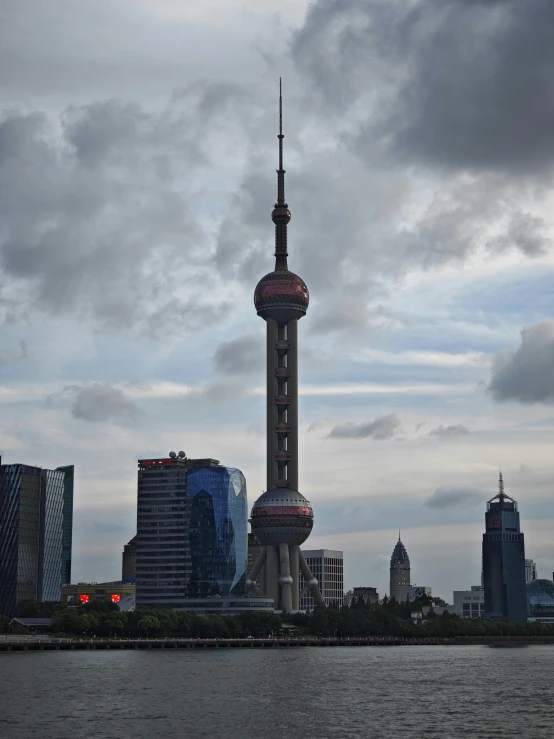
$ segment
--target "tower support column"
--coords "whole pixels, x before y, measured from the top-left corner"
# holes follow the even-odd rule
[[[310,590],[315,602],[318,606],[325,607],[325,601],[319,589],[317,580],[312,574],[301,550],[299,551],[300,560],[300,570],[301,570],[307,585]]]
[[[287,323],[287,340],[290,345],[287,354],[287,367],[290,372],[288,379],[287,390],[290,400],[287,411],[287,422],[290,427],[289,433],[287,437],[287,450],[291,455],[288,463],[287,474],[290,489],[299,492],[298,483],[298,319],[293,319]]]
[[[266,564],[267,562],[266,570],[267,594],[269,597],[273,597],[275,609],[279,609],[280,602],[279,581],[279,564],[277,548],[271,545],[267,545]]]
[[[278,393],[278,383],[275,373],[278,363],[276,343],[278,339],[278,324],[273,318],[267,318],[266,325],[267,355],[266,363],[267,379],[267,427],[266,431],[267,439],[267,490],[273,490],[278,476],[278,470],[276,457],[278,441],[275,429],[278,422],[278,412],[275,400]]]
[[[292,584],[292,611],[299,611],[299,560],[300,548],[298,545],[290,546],[290,566],[293,583]]]
[[[259,573],[266,561],[267,553],[267,547],[262,547],[254,564],[251,571],[248,574],[246,582],[246,589],[248,593],[253,586],[256,579]]]
[[[281,575],[279,581],[281,588],[282,610],[289,615],[292,611],[292,585],[293,581],[290,572],[290,567],[289,546],[286,542],[279,545],[280,569]]]

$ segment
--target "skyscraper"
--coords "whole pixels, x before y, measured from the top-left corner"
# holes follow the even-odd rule
[[[60,599],[64,567],[64,526],[72,527],[72,520],[64,507],[65,472],[58,470],[48,470],[20,464],[0,465],[0,614],[13,615],[22,601],[56,601]]]
[[[172,453],[166,458],[138,460],[138,485],[136,559],[136,605],[162,606],[179,609],[193,608],[190,600],[243,594],[247,560],[247,506],[245,478],[239,470],[221,466],[216,459],[187,459],[184,452]]]
[[[390,597],[395,599],[400,602],[401,598],[402,588],[406,586],[410,586],[410,561],[406,550],[401,540],[399,531],[399,537],[392,554],[390,564]]]
[[[313,577],[299,547],[308,537],[313,526],[313,513],[310,503],[298,491],[298,351],[297,328],[298,320],[306,314],[309,301],[308,289],[303,279],[288,270],[287,227],[291,217],[285,198],[285,172],[283,162],[282,98],[280,94],[279,103],[279,158],[277,202],[272,213],[272,220],[275,225],[275,269],[261,279],[255,290],[254,301],[258,315],[266,321],[267,375],[267,491],[257,500],[252,509],[250,521],[253,533],[264,547],[248,577],[247,586],[251,587],[265,562],[268,595],[273,597],[275,606],[288,613],[299,608],[299,591],[298,574],[301,570],[316,603],[323,605],[324,601],[318,588],[318,581]]]
[[[487,618],[492,619],[506,618],[511,621],[525,621],[527,617],[527,604],[525,572],[524,534],[520,530],[520,520],[517,502],[505,493],[502,472],[499,476],[499,492],[487,502],[487,508],[485,517],[486,531],[483,535],[482,554],[485,610]]]

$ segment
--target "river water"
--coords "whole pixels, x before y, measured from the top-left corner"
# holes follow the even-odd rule
[[[403,647],[202,650],[172,651],[117,651],[0,653],[0,739],[181,739],[185,738],[204,739],[404,739],[513,738],[533,739],[554,737],[554,705],[551,679],[554,672],[554,646],[494,649],[486,646],[409,646]]]

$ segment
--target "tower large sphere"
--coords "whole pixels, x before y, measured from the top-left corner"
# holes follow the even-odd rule
[[[281,326],[292,319],[299,318],[305,315],[309,302],[309,293],[306,284],[298,275],[286,270],[277,270],[266,275],[259,281],[254,294],[254,303],[258,314],[263,318],[274,318]]]
[[[309,501],[300,493],[283,488],[265,492],[255,503],[252,509],[250,521],[253,532],[262,545],[277,546],[283,542],[292,546],[304,543],[310,534],[313,526],[313,512]]]

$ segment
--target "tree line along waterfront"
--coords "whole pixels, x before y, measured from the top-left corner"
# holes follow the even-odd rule
[[[21,603],[18,616],[22,618],[52,618],[51,633],[70,636],[101,637],[143,637],[170,636],[186,638],[226,638],[267,637],[288,632],[293,625],[299,635],[334,637],[393,636],[406,638],[439,637],[554,636],[554,625],[536,623],[463,619],[448,613],[436,616],[431,609],[422,624],[412,623],[411,613],[424,607],[428,601],[425,597],[409,603],[400,603],[385,599],[382,604],[367,604],[361,599],[348,606],[333,605],[316,609],[312,612],[284,615],[278,614],[246,612],[239,615],[225,616],[216,614],[198,615],[192,612],[169,609],[140,607],[133,611],[122,612],[112,602],[96,601],[79,605],[67,603]],[[9,631],[9,618],[0,615],[0,631]]]

